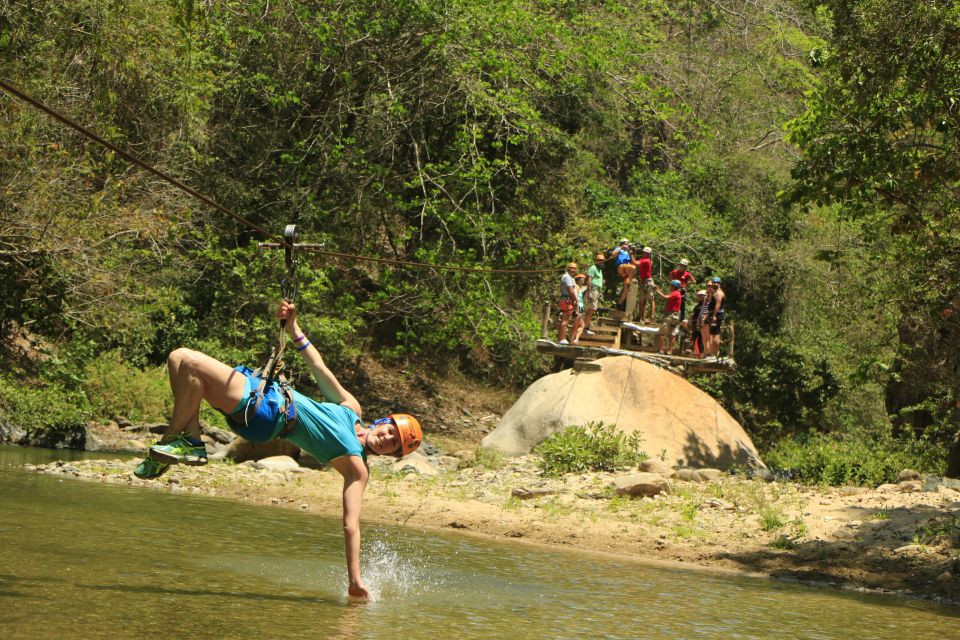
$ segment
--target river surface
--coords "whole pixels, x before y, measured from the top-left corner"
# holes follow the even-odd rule
[[[68,479],[18,470],[16,465],[68,458],[69,452],[0,447],[0,639],[310,638],[388,639],[507,638],[511,640],[674,638],[707,639],[790,638],[829,639],[908,638],[914,640],[960,638],[960,609],[899,598],[861,595],[780,582],[618,561],[605,557],[386,526],[364,526],[364,576],[377,599],[365,605],[347,604],[342,538],[339,521],[292,510],[244,504],[221,499]]]

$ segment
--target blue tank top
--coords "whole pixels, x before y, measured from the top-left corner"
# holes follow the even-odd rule
[[[621,249],[617,254],[616,259],[616,264],[619,268],[620,265],[629,263],[632,261],[629,252]]]
[[[342,405],[325,402],[318,402],[296,391],[292,391],[297,411],[297,421],[292,431],[286,438],[310,454],[323,463],[345,455],[351,455],[365,458],[364,449],[357,436],[354,425],[361,420],[354,411]]]

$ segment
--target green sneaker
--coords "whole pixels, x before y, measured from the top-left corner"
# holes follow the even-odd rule
[[[194,444],[189,441],[186,436],[181,434],[170,439],[166,437],[156,444],[150,447],[148,457],[160,462],[168,464],[184,464],[194,466],[207,465],[207,453],[204,443]]]
[[[170,465],[153,459],[149,455],[135,468],[133,473],[137,478],[144,479],[150,479],[159,477],[169,469]]]

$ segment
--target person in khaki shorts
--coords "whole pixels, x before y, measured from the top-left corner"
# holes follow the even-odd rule
[[[664,354],[672,353],[676,341],[675,330],[680,322],[681,309],[682,305],[681,282],[678,280],[672,280],[670,284],[672,289],[671,294],[663,294],[657,286],[655,289],[656,294],[666,300],[664,311],[665,315],[658,334],[658,349],[659,353]],[[664,350],[664,337],[669,336],[669,346],[667,350]]]
[[[587,277],[586,309],[584,319],[584,335],[595,335],[595,332],[591,330],[591,324],[593,316],[599,308],[602,298],[602,291],[604,282],[603,269],[605,258],[604,253],[598,253],[595,257],[595,263],[588,270]]]
[[[651,255],[652,251],[650,247],[646,246],[642,249],[640,258],[637,262],[637,274],[640,285],[638,292],[637,301],[639,312],[639,318],[642,323],[651,324],[655,324],[655,312],[656,300],[655,296],[656,286],[652,277],[652,262]],[[645,313],[649,304],[649,314]]]

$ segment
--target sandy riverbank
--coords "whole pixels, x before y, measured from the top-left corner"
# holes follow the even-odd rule
[[[363,520],[432,529],[458,530],[486,536],[611,553],[615,555],[795,579],[842,588],[879,590],[960,603],[960,491],[941,486],[931,491],[903,491],[904,487],[878,489],[809,487],[723,475],[716,482],[702,483],[670,479],[670,495],[636,499],[615,496],[609,487],[613,474],[586,474],[551,480],[540,476],[534,456],[506,461],[501,468],[471,466],[429,477],[394,471],[375,463],[364,506]],[[200,468],[176,467],[158,480],[142,481],[132,476],[134,461],[104,460],[40,465],[36,471],[106,482],[148,486],[169,491],[195,493],[339,516],[340,477],[333,471],[307,469],[283,473],[256,469],[249,464],[215,463]]]

